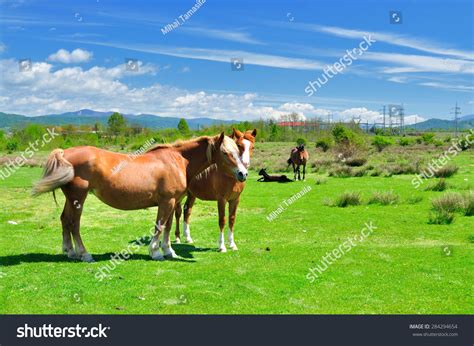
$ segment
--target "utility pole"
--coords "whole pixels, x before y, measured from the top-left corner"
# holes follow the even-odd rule
[[[385,133],[386,114],[386,107],[384,104],[383,109],[383,129]]]
[[[460,107],[458,107],[457,101],[456,104],[453,110],[454,111],[450,113],[453,114],[454,114],[455,130],[455,136],[457,139],[458,135],[458,116],[461,114]]]

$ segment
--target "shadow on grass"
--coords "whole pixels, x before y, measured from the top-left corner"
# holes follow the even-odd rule
[[[177,244],[175,243],[171,245],[173,249],[177,255],[183,258],[194,258],[192,252],[207,252],[213,250],[210,248],[198,248],[191,244]],[[151,241],[151,236],[146,236],[130,241],[128,243],[143,246],[148,246]],[[180,260],[178,259],[172,259],[175,260]]]
[[[0,256],[0,266],[12,266],[24,263],[58,262],[69,262],[73,263],[75,262],[82,263],[81,261],[68,258],[65,254],[57,254],[35,253],[31,253],[27,254],[23,254]],[[118,253],[105,253],[103,254],[91,254],[93,257],[95,262],[99,262],[110,261],[112,257],[116,256]],[[185,258],[180,258],[166,259],[169,260],[190,263],[194,263],[194,260],[184,259],[187,258],[192,258],[192,255],[188,256],[191,252],[185,251],[182,252],[176,251],[177,254]],[[153,261],[149,255],[139,254],[130,254],[128,259],[124,260],[127,261],[141,260],[148,261]],[[172,247],[176,249],[177,244]],[[118,255],[117,258],[121,258]]]

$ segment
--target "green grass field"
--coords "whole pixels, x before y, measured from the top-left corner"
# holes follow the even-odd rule
[[[474,313],[473,293],[474,281],[474,218],[457,214],[451,225],[428,224],[432,197],[441,196],[444,192],[416,190],[411,185],[412,175],[397,175],[386,177],[327,178],[325,183],[316,185],[316,174],[308,174],[306,181],[284,184],[256,182],[255,171],[250,177],[238,211],[236,230],[236,242],[240,251],[223,253],[216,252],[218,235],[216,203],[198,201],[194,208],[191,229],[195,245],[173,244],[180,259],[156,262],[149,259],[147,246],[143,246],[128,260],[117,266],[108,278],[100,282],[94,277],[97,270],[109,262],[110,256],[128,246],[136,239],[147,234],[156,217],[156,209],[123,212],[106,206],[91,195],[87,199],[82,220],[82,236],[88,250],[97,261],[91,264],[68,260],[61,252],[62,235],[59,217],[62,209],[55,206],[50,194],[34,199],[29,196],[31,184],[41,176],[41,168],[21,169],[0,184],[0,313],[135,314],[241,313],[258,314],[439,314]],[[334,263],[313,284],[305,278],[309,268],[315,266],[326,252],[338,247],[348,237],[357,235],[369,220],[377,227],[373,234]],[[455,162],[460,168],[457,174],[447,180],[452,191],[467,192],[474,181],[474,160],[472,152],[466,152],[456,157]],[[346,191],[360,192],[363,200],[361,205],[342,208],[325,205],[327,199],[333,200]],[[366,203],[373,191],[391,191],[401,196],[398,204],[385,206]],[[266,219],[267,215],[307,185],[312,190],[292,204],[272,222]],[[65,197],[59,192],[58,197],[61,206]]]

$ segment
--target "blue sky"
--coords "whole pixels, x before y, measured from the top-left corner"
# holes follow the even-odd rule
[[[464,115],[474,113],[473,1],[227,1],[205,0],[196,9],[196,1],[114,1],[110,0],[64,1],[0,1],[0,111],[32,115],[49,114],[88,108],[98,110],[115,110],[131,114],[148,113],[169,116],[199,117],[203,116],[221,119],[252,119],[277,117],[294,111],[308,118],[332,113],[335,119],[348,119],[359,116],[364,120],[377,121],[383,104],[403,104],[409,122],[435,117],[448,119],[453,105],[458,102]],[[334,75],[310,97],[305,90],[309,82],[321,77],[327,67],[340,60],[348,51],[358,46],[369,35],[375,42],[353,62]],[[401,11],[401,24],[390,24],[389,11]],[[19,72],[18,59],[31,59],[31,64],[26,71]],[[243,59],[243,68],[233,71],[231,62],[233,58]],[[164,35],[161,29],[177,20],[181,24]],[[125,65],[127,58],[137,65],[130,70]],[[195,13],[185,20],[179,18],[190,10]]]

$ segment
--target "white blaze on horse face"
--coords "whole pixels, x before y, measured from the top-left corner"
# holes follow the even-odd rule
[[[250,165],[250,149],[251,143],[249,140],[245,139],[243,139],[244,151],[242,155],[242,161],[245,167],[248,168]]]
[[[230,154],[231,154],[237,166],[232,169],[235,178],[239,180],[239,175],[241,175],[246,178],[248,174],[247,168],[245,166],[242,161],[239,150],[236,144],[233,140],[228,137],[225,137],[224,140],[223,146],[225,147],[225,151]]]

